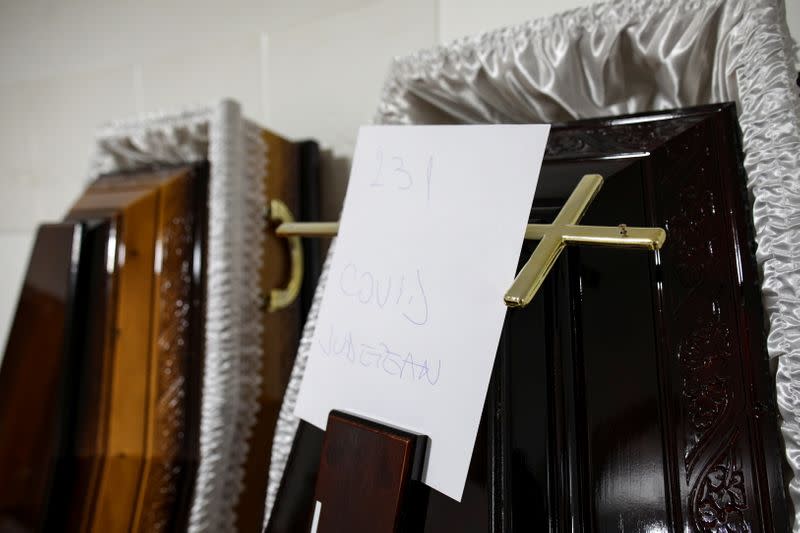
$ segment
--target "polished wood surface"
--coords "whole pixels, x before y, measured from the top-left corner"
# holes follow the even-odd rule
[[[202,166],[103,177],[92,184],[68,215],[73,220],[106,217],[113,227],[106,243],[106,287],[98,289],[97,303],[106,313],[97,319],[109,321],[108,335],[99,324],[98,355],[94,356],[93,379],[102,382],[85,404],[97,403],[96,410],[82,412],[81,452],[85,469],[75,480],[76,507],[83,509],[68,526],[80,531],[165,531],[185,527],[188,504],[198,458],[199,390],[203,356],[202,346],[205,195],[206,167]]]
[[[320,180],[321,156],[318,142],[311,140],[305,140],[297,143],[300,162],[298,176],[299,194],[300,198],[299,211],[295,213],[297,220],[308,221],[319,221],[322,212],[321,185]],[[302,243],[304,251],[304,280],[301,287],[300,300],[300,312],[301,322],[308,315],[321,271],[324,258],[322,252],[322,242],[318,239],[303,239]],[[290,357],[292,365],[294,360],[294,354]]]
[[[329,415],[320,458],[319,472],[316,483],[315,500],[319,502],[318,533],[335,533],[347,531],[368,531],[372,533],[412,532],[418,530],[424,509],[420,509],[420,500],[413,496],[421,491],[420,480],[427,448],[427,437],[394,428],[333,410]]]
[[[507,532],[514,531],[780,531],[790,530],[782,470],[784,461],[766,345],[764,321],[735,106],[717,105],[677,111],[557,125],[553,127],[529,223],[550,223],[582,175],[599,172],[607,181],[583,220],[585,224],[663,226],[668,232],[667,244],[658,254],[575,247],[559,260],[543,290],[527,308],[508,312],[462,502],[458,503],[430,489],[423,531]],[[313,495],[307,487],[315,481],[322,433],[302,421],[268,531],[301,531],[313,510]],[[536,243],[524,243],[520,265],[528,259]]]
[[[47,521],[50,508],[64,511],[60,491],[64,476],[69,474],[65,469],[70,449],[69,438],[73,430],[76,389],[76,364],[80,360],[83,337],[81,286],[86,276],[86,257],[82,255],[85,232],[81,224],[45,224],[38,229],[0,371],[0,471],[4,480],[0,485],[0,531],[37,532],[53,526],[55,520]]]
[[[53,405],[58,406],[61,425],[51,425],[51,436],[65,434],[64,444],[57,440],[30,450],[61,456],[57,464],[46,463],[24,475],[47,481],[36,496],[7,487],[8,505],[0,504],[0,509],[16,508],[14,502],[28,502],[30,509],[24,528],[69,531],[183,531],[187,527],[199,457],[200,408],[204,352],[208,163],[167,166],[102,176],[91,184],[65,218],[81,229],[81,286],[69,289],[81,297],[77,318],[48,338],[34,338],[33,326],[39,316],[25,311],[8,365],[22,361],[0,379],[15,380],[15,387],[4,387],[2,391],[20,393],[28,377],[38,375],[41,383],[70,376],[67,397],[57,388],[47,392],[62,395],[48,407],[37,403],[36,415],[56,417]],[[264,447],[271,443],[278,412],[296,350],[304,310],[309,305],[321,264],[318,243],[307,243],[305,247],[306,288],[296,304],[280,312],[264,314],[262,394],[245,465],[242,492],[235,510],[238,530],[259,530],[263,517],[269,456]],[[318,216],[319,149],[314,141],[292,142],[264,130],[263,139],[267,147],[266,196],[283,200],[297,213],[312,220]],[[286,285],[289,272],[289,256],[285,241],[267,233],[261,282],[262,294]],[[21,350],[76,337],[86,342],[63,358],[49,360],[47,368],[39,370]],[[70,272],[74,283],[78,268],[54,256],[49,274],[57,283]],[[0,396],[0,412],[7,418],[19,401]],[[61,314],[70,319],[72,300],[62,302]],[[2,464],[1,474],[19,475],[9,464]],[[46,255],[37,247],[37,265]],[[3,438],[2,444],[18,446],[12,440]],[[55,486],[59,497],[48,499]],[[68,363],[70,371],[59,374]]]
[[[99,475],[105,455],[109,416],[109,404],[111,361],[106,355],[113,338],[113,277],[108,275],[109,250],[113,251],[116,240],[117,228],[115,219],[90,219],[85,224],[92,228],[84,242],[90,258],[85,300],[85,314],[86,318],[84,356],[80,365],[78,386],[79,390],[73,437],[74,447],[71,475],[63,490],[66,510],[61,528],[67,531],[75,531],[88,527],[86,512],[87,503],[95,500]]]
[[[199,452],[197,438],[187,439],[182,435],[190,434],[196,436],[199,424],[200,374],[203,359],[204,287],[202,277],[203,263],[205,180],[186,172],[161,188],[157,221],[156,250],[161,252],[155,264],[150,347],[153,357],[149,374],[148,403],[155,412],[147,418],[147,445],[153,461],[152,467],[143,471],[143,493],[140,497],[133,527],[143,532],[168,531],[185,522],[188,514],[184,506],[188,504]]]

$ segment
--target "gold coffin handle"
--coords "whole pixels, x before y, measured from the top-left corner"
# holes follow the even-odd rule
[[[269,312],[279,311],[293,304],[299,294],[304,274],[304,259],[301,239],[297,236],[291,236],[286,238],[289,246],[290,262],[290,274],[287,286],[282,289],[272,289],[269,294],[267,308]],[[270,222],[276,224],[292,224],[295,220],[288,206],[280,200],[274,199],[270,201],[268,217]]]

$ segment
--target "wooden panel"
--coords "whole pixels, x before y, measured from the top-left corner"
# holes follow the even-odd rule
[[[78,277],[85,277],[85,261],[81,264],[82,227],[78,224],[52,224],[39,227],[7,344],[0,375],[0,472],[4,481],[0,485],[0,531],[40,531],[47,527],[48,508],[60,508],[57,469],[63,468],[72,430],[75,392],[76,364],[80,360],[83,320]]]
[[[147,443],[148,400],[149,378],[152,356],[150,348],[154,253],[158,199],[154,190],[143,194],[126,208],[118,224],[120,230],[116,252],[117,278],[117,305],[112,346],[113,359],[111,375],[107,453],[100,476],[94,515],[89,528],[95,531],[118,531],[129,528],[133,522],[145,462],[150,453]]]
[[[345,531],[369,531],[375,533],[411,532],[418,530],[424,512],[412,495],[420,490],[419,481],[427,448],[427,437],[418,435],[333,410],[328,417],[314,499],[321,504],[317,532],[322,533],[335,533]]]
[[[73,492],[73,518],[69,525],[75,530],[114,531],[120,530],[161,531],[185,528],[197,463],[199,426],[199,404],[203,354],[206,187],[207,166],[102,177],[93,184],[68,215],[75,219],[109,217],[112,226],[104,245],[107,272],[95,280],[97,321],[92,332],[94,345],[87,374],[102,384],[86,392],[79,433],[81,461]]]

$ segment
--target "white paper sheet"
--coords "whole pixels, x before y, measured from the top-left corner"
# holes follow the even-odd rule
[[[338,409],[430,436],[430,446],[423,482],[460,502],[505,315],[503,297],[514,276],[549,131],[548,125],[494,125],[490,126],[369,126],[360,129],[337,241],[295,413],[324,430],[330,410]]]

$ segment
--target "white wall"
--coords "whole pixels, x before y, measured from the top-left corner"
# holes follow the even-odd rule
[[[38,222],[58,220],[83,188],[95,126],[110,119],[130,117],[142,112],[210,102],[225,96],[241,101],[246,115],[289,137],[313,137],[345,159],[352,151],[357,126],[372,118],[390,57],[465,35],[587,4],[590,0],[146,0],[132,2],[101,0],[0,0],[0,344],[2,349],[31,244],[33,230]],[[800,0],[786,0],[792,34],[800,36]],[[341,195],[341,182],[327,192],[332,199]],[[347,164],[331,165],[341,171]]]

